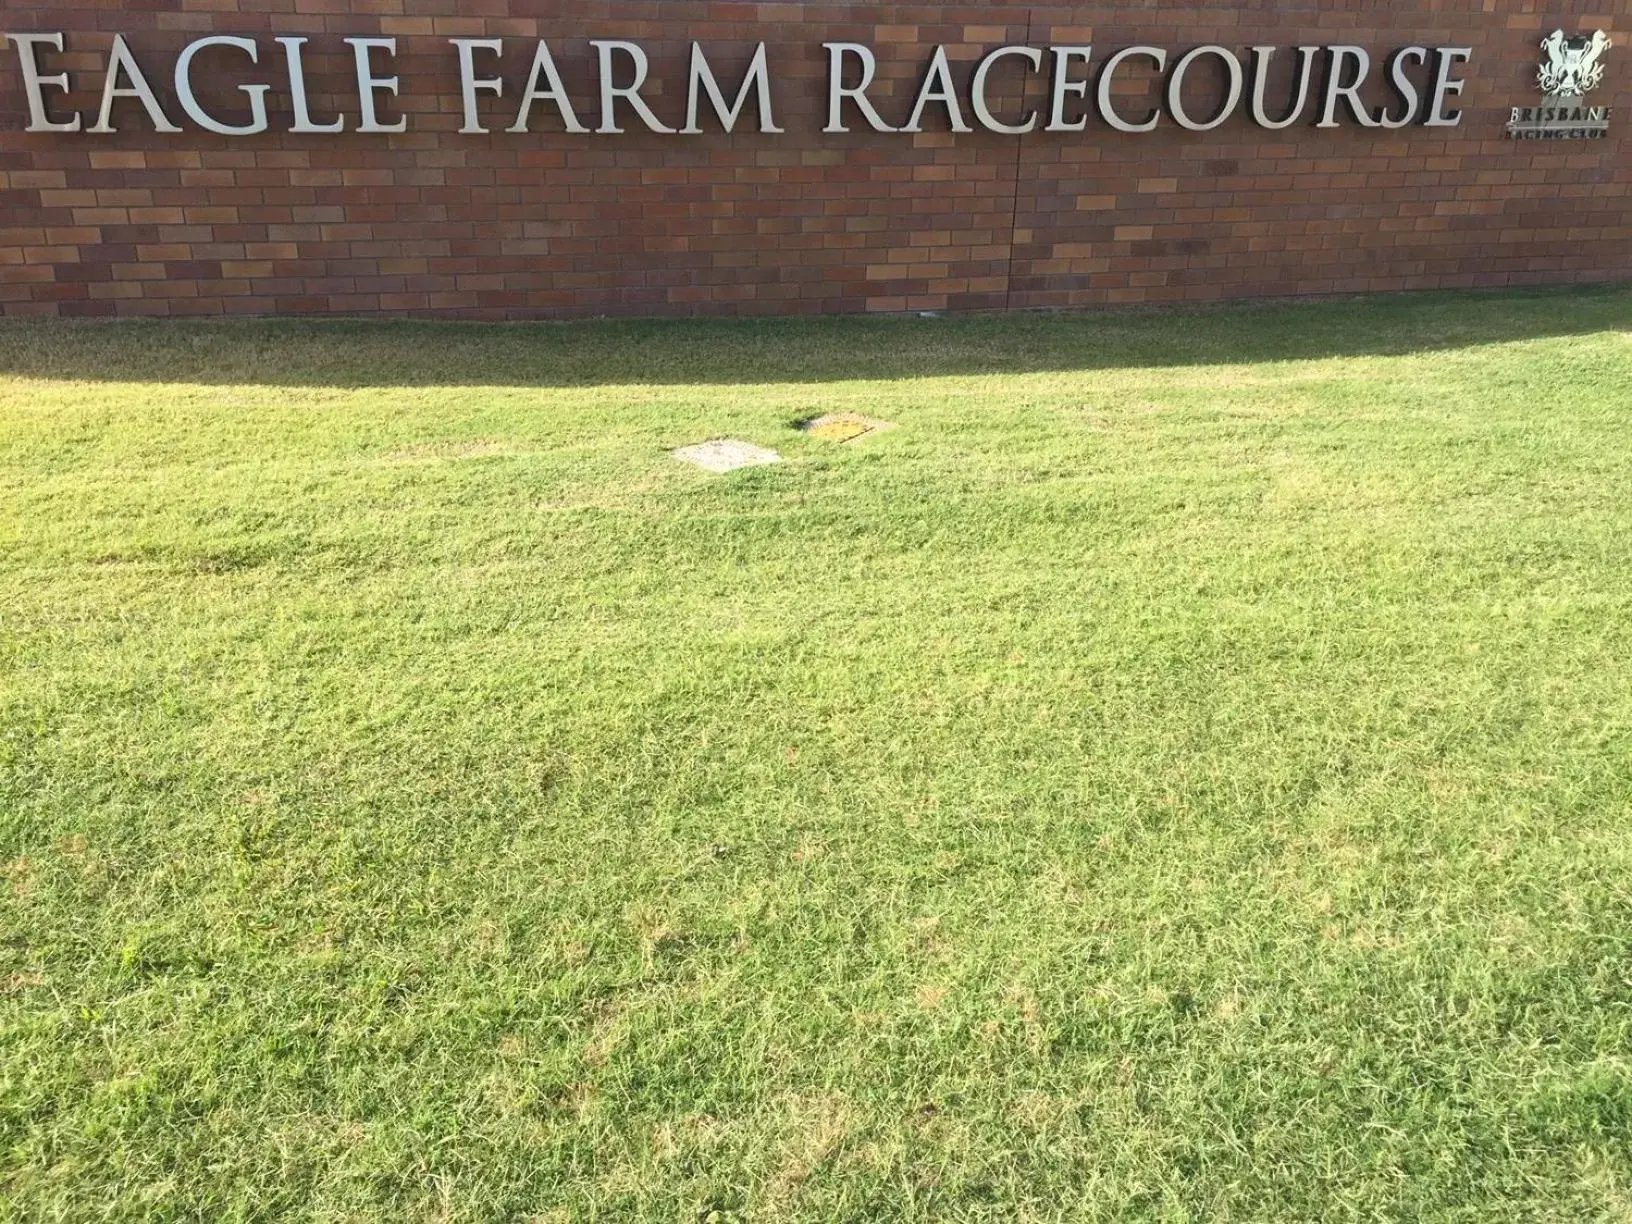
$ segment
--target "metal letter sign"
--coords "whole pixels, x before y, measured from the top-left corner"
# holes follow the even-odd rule
[[[1357,45],[1235,48],[1212,44],[1177,51],[1161,46],[1002,46],[971,64],[953,65],[947,46],[935,46],[911,94],[877,90],[878,56],[864,43],[824,43],[828,64],[826,133],[988,132],[1016,138],[1033,132],[1139,134],[1171,129],[1207,135],[1235,121],[1278,132],[1301,122],[1323,129],[1452,128],[1461,124],[1462,69],[1473,57],[1470,47],[1405,46],[1382,58]],[[85,113],[68,110],[70,50],[63,32],[5,34],[17,58],[28,133],[112,134],[133,125],[168,134],[190,128],[236,138],[269,130],[268,95],[275,89],[291,103],[281,121],[291,133],[389,135],[408,131],[423,108],[402,106],[396,38],[347,37],[356,76],[349,102],[323,123],[312,119],[302,55],[309,38],[211,35],[189,42],[164,73],[145,52],[146,67],[119,34],[99,73],[100,107]],[[773,114],[773,66],[765,42],[729,72],[718,74],[702,44],[691,44],[685,90],[648,85],[655,68],[641,44],[627,40],[588,39],[585,59],[597,75],[598,125],[590,129],[569,99],[549,43],[491,38],[445,40],[460,83],[461,134],[554,132],[615,137],[631,132],[683,137],[750,130],[762,135],[784,135]],[[1568,38],[1561,29],[1547,38],[1538,81],[1545,96],[1541,107],[1513,108],[1509,134],[1524,139],[1593,139],[1605,135],[1611,111],[1583,105],[1584,96],[1602,84],[1611,37],[1604,31]],[[1005,73],[1040,79],[1049,100],[1047,112],[999,116],[993,107],[989,76],[999,64]],[[241,101],[221,113],[204,108],[195,91],[197,53],[214,48],[209,61],[228,73]],[[1288,100],[1268,99],[1270,64],[1297,56]],[[1118,98],[1118,81],[1149,83],[1151,104]],[[174,82],[173,100],[162,99],[149,80]],[[664,102],[674,96],[684,99],[684,114]]]
[[[1613,108],[1584,106],[1585,95],[1601,85],[1606,71],[1602,61],[1613,42],[1609,34],[1603,30],[1569,39],[1558,29],[1540,44],[1547,57],[1539,69],[1538,82],[1545,99],[1540,107],[1513,108],[1507,134],[1514,139],[1567,140],[1602,139],[1607,133]]]

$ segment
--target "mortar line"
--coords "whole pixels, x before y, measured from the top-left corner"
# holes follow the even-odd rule
[[[1020,175],[1026,135],[1016,137],[1016,150],[1013,189],[1011,204],[1011,221],[1005,282],[1005,312],[1012,310],[1013,287],[1012,283],[1015,260],[1015,237],[1018,221],[1018,205],[1020,190]],[[1028,6],[1025,46],[1033,45],[1035,9]],[[1022,108],[1026,100],[1027,86],[1022,83],[1021,102]]]

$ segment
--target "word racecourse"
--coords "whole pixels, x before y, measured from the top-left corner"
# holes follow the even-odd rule
[[[871,93],[879,68],[874,50],[859,42],[827,42],[827,133],[847,133],[856,123],[880,133],[919,133],[932,117],[955,133],[983,130],[1004,135],[1083,132],[1094,117],[1114,132],[1151,133],[1166,119],[1190,132],[1214,131],[1242,111],[1264,130],[1285,130],[1313,115],[1318,128],[1457,127],[1462,113],[1448,108],[1465,87],[1458,68],[1472,58],[1471,48],[1410,46],[1393,51],[1380,65],[1365,47],[1354,45],[1231,48],[1213,43],[1178,52],[1152,45],[1126,46],[1097,58],[1093,45],[1006,45],[985,53],[961,82],[945,46],[937,46],[921,76],[910,110],[891,123]],[[139,105],[155,131],[181,133],[181,119],[216,135],[249,136],[270,130],[269,94],[277,87],[289,98],[287,131],[304,134],[387,134],[408,131],[409,116],[383,117],[382,101],[400,95],[400,78],[390,69],[398,44],[393,37],[346,37],[355,65],[356,111],[316,117],[306,91],[305,36],[276,36],[269,46],[249,36],[211,35],[186,44],[169,67],[178,113],[168,111],[123,35],[115,36],[103,72],[99,107],[94,116],[65,112],[61,98],[74,88],[68,71],[53,71],[51,57],[66,50],[64,33],[8,33],[18,58],[32,132],[107,134],[120,130],[122,100]],[[661,134],[703,134],[706,107],[721,131],[733,133],[753,105],[759,134],[782,134],[774,112],[771,61],[760,42],[734,90],[722,81],[702,43],[691,44],[683,117],[660,118],[648,94],[652,62],[639,42],[589,39],[598,81],[598,113],[592,130],[570,96],[548,41],[533,44],[524,84],[514,96],[502,73],[510,45],[500,37],[447,39],[462,93],[463,134],[483,134],[502,119],[504,132],[523,133],[549,122],[572,134],[622,134],[630,123]],[[215,74],[230,73],[243,97],[238,114],[226,115],[201,103],[195,79],[203,63]],[[997,77],[1014,86],[1035,76],[1047,81],[1047,106],[1036,110],[995,101]],[[1143,108],[1122,98],[1121,86],[1160,78],[1160,99]],[[1282,89],[1272,88],[1276,66],[1289,60],[1294,65]],[[281,62],[281,80],[269,80],[273,61]]]

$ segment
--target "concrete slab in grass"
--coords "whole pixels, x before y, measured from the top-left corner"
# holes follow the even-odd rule
[[[719,439],[677,449],[671,452],[674,458],[719,475],[744,468],[780,463],[783,459],[778,453],[743,441],[731,439]]]

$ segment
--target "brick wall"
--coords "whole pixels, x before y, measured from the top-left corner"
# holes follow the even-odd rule
[[[26,97],[15,50],[0,51],[0,310],[7,314],[128,315],[404,313],[483,317],[761,313],[1051,307],[1632,278],[1632,0],[1593,0],[1590,13],[1532,0],[1126,0],[1113,4],[777,4],[636,0],[0,0],[0,30],[66,32],[67,53],[42,55],[45,71],[74,73],[73,96],[52,95],[54,113],[96,115],[109,45],[122,32],[181,134],[157,134],[138,101],[117,102],[115,135],[25,133]],[[1472,46],[1460,128],[1262,130],[1240,115],[1213,133],[1116,134],[1094,119],[1085,133],[952,134],[937,107],[923,134],[827,134],[827,40],[870,43],[879,53],[879,109],[901,124],[935,45],[947,45],[961,85],[981,53],[1003,44],[1094,43],[1097,57],[1122,46],[1362,44],[1380,57],[1405,44]],[[651,106],[673,127],[683,123],[689,45],[701,40],[731,94],[757,42],[768,42],[780,136],[755,133],[751,115],[734,136],[565,135],[552,106],[536,107],[532,132],[506,133],[538,39],[548,39],[580,113],[593,128],[600,112],[593,38],[634,39],[652,54]],[[1603,142],[1511,142],[1504,138],[1510,107],[1537,104],[1538,39],[1556,27],[1616,31],[1605,84],[1590,100],[1618,111]],[[308,35],[306,70],[315,117],[359,109],[349,35],[396,36],[401,104],[383,100],[387,118],[408,117],[403,135],[292,135],[279,35]],[[239,139],[209,134],[180,119],[171,67],[185,43],[212,32],[258,38],[259,69],[226,53],[199,60],[199,100],[225,117],[245,113],[239,83],[270,83],[271,131]],[[449,37],[503,37],[504,98],[481,97],[489,135],[461,135],[461,78]],[[1048,81],[1010,66],[993,94],[1006,115],[1048,105]],[[1129,71],[1122,101],[1133,114],[1152,74]]]

